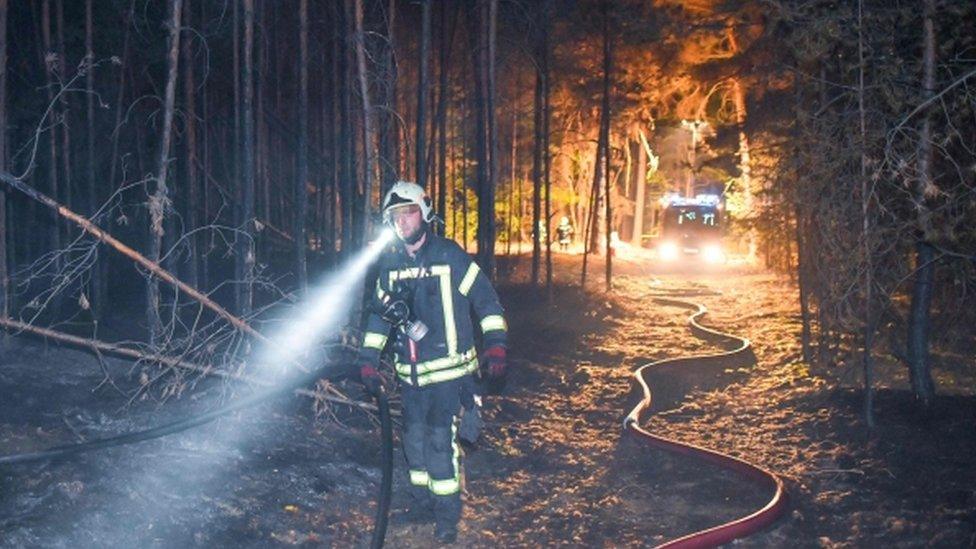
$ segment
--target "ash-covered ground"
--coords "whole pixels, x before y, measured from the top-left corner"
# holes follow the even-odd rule
[[[940,397],[932,414],[917,415],[898,378],[879,394],[878,429],[867,431],[860,416],[861,398],[842,366],[823,372],[800,362],[795,291],[785,279],[739,268],[660,270],[642,258],[617,258],[614,292],[602,292],[602,257],[591,263],[589,293],[578,291],[579,256],[556,256],[557,285],[551,297],[524,284],[528,261],[500,261],[507,282],[500,285],[511,329],[511,373],[502,393],[486,398],[486,431],[477,446],[465,448],[465,515],[457,546],[648,546],[752,512],[770,497],[746,482],[713,467],[651,449],[622,434],[622,419],[635,402],[630,372],[653,359],[712,351],[712,346],[690,335],[686,310],[654,304],[651,295],[692,290],[711,312],[705,321],[753,340],[757,362],[749,368],[694,367],[661,380],[674,403],[646,423],[653,432],[704,445],[757,463],[785,476],[792,508],[774,527],[736,544],[752,547],[965,547],[973,544],[976,527],[976,405],[970,391]],[[336,417],[316,416],[307,398],[284,397],[192,431],[149,442],[87,454],[76,459],[0,468],[0,545],[18,547],[367,546],[380,476],[379,430],[363,413],[335,408]],[[16,336],[5,341],[0,355],[0,447],[5,455],[143,428],[209,409],[228,398],[226,384],[203,381],[163,403],[143,399],[125,406],[138,381],[125,362],[107,359],[105,365],[122,392],[100,383],[105,375],[98,361],[86,353]],[[405,521],[405,466],[397,451],[393,509],[387,542],[390,547],[431,547],[433,526]]]

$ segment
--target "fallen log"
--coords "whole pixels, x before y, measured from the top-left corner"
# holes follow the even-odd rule
[[[133,348],[89,338],[85,338],[46,328],[39,327],[5,317],[0,317],[0,327],[15,333],[25,332],[78,347],[99,351],[117,356],[139,360],[148,360],[172,367],[205,375],[235,380],[261,387],[270,387],[270,383],[256,379],[251,376],[229,372],[212,367],[192,363],[165,355],[143,352]],[[375,405],[351,399],[335,389],[335,394],[324,394],[320,392],[304,389],[298,389],[294,393],[314,399],[320,399],[376,412]]]

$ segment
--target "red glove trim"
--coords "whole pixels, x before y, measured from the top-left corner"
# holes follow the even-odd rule
[[[485,359],[498,359],[505,360],[507,353],[505,347],[498,345],[490,347],[484,351],[484,355]]]

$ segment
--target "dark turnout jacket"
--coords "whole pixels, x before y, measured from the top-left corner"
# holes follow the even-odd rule
[[[394,352],[396,374],[404,382],[417,387],[459,378],[478,369],[472,310],[482,332],[484,347],[507,344],[507,327],[498,297],[488,278],[466,252],[455,242],[428,232],[426,241],[412,259],[401,245],[381,256],[373,306],[368,316],[359,363],[377,366],[393,326],[381,313],[385,303],[402,298],[411,308],[411,318],[423,322],[430,330],[417,342],[412,341],[401,326],[394,330],[391,344]]]

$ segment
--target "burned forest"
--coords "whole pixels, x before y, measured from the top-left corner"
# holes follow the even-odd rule
[[[519,547],[523,546],[976,547],[976,10],[976,3],[954,0],[0,0],[0,547]]]

